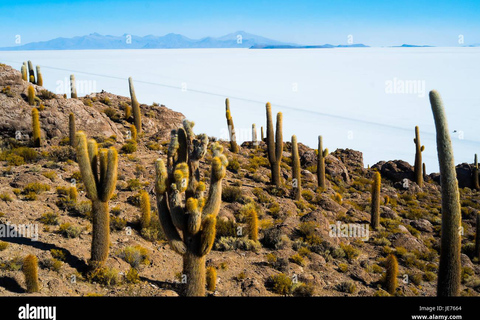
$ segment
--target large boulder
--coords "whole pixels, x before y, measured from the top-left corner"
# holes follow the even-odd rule
[[[348,148],[346,149],[338,149],[331,153],[331,155],[335,157],[341,161],[346,167],[348,171],[360,170],[364,169],[363,159],[363,155],[362,152],[353,150]]]
[[[377,169],[381,173],[382,177],[386,178],[394,182],[402,182],[406,179],[414,181],[414,168],[408,162],[401,160],[393,160],[387,162],[381,161],[372,166],[372,169]]]

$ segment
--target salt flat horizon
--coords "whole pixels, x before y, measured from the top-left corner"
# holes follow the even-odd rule
[[[265,125],[265,102],[270,101],[273,111],[284,113],[284,140],[288,142],[293,134],[297,135],[298,141],[316,149],[318,135],[322,135],[325,147],[332,151],[338,148],[349,148],[363,152],[365,166],[381,161],[400,159],[413,164],[415,149],[413,141],[415,125],[420,127],[421,141],[425,148],[423,158],[428,172],[438,172],[438,165],[434,124],[427,92],[433,89],[438,90],[444,101],[454,150],[456,163],[472,162],[475,153],[480,153],[480,139],[478,122],[480,118],[480,91],[476,89],[480,75],[479,48],[425,47],[420,48],[370,47],[361,48],[252,50],[248,49],[165,49],[30,51],[0,51],[0,62],[9,64],[18,69],[24,61],[31,60],[33,64],[41,66],[45,88],[56,93],[67,92],[69,75],[74,73],[77,81],[85,85],[86,92],[79,91],[80,96],[103,90],[119,95],[129,96],[127,77],[133,76],[138,100],[142,103],[158,102],[196,122],[196,131],[220,138],[228,139],[224,100],[229,97],[238,141],[251,140],[251,123],[256,124],[258,130]]]

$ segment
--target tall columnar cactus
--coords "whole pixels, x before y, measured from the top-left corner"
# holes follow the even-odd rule
[[[133,113],[134,123],[135,126],[137,130],[137,134],[141,134],[142,130],[141,114],[140,105],[136,97],[132,76],[128,78],[129,84],[129,88],[131,99],[131,104]]]
[[[283,134],[282,130],[283,122],[283,116],[281,112],[277,113],[276,132],[274,133],[273,123],[271,109],[271,105],[268,101],[266,105],[267,129],[267,138],[266,136],[268,159],[270,164],[271,170],[271,183],[277,187],[281,187],[280,171],[280,167],[283,151]]]
[[[252,143],[255,148],[258,146],[257,133],[256,125],[254,124],[252,124]]]
[[[36,67],[37,75],[37,80],[36,84],[40,86],[43,86],[43,79],[41,71],[40,66],[37,65]]]
[[[261,141],[263,142],[265,138],[264,133],[264,129],[262,125],[261,128]]]
[[[425,148],[422,144],[421,146],[420,139],[419,128],[417,125],[415,128],[415,135],[414,142],[416,146],[415,160],[414,167],[414,176],[415,182],[419,187],[423,187],[423,181],[424,183],[422,168],[423,164],[422,157],[422,152],[423,152]]]
[[[329,153],[327,148],[323,150],[323,140],[322,136],[318,136],[318,145],[317,166],[317,180],[318,186],[323,189],[327,188],[326,187],[325,170],[325,159]]]
[[[427,178],[426,168],[426,164],[424,163],[423,162],[422,166],[423,180],[425,181]]]
[[[227,97],[225,101],[226,109],[226,115],[228,130],[229,131],[230,145],[231,152],[236,153],[238,153],[239,149],[236,140],[235,130],[230,108],[229,100]]]
[[[91,139],[87,142],[86,136],[82,131],[76,132],[76,141],[77,159],[82,177],[88,197],[92,202],[92,215],[93,219],[92,224],[92,240],[90,266],[94,269],[101,266],[108,257],[110,236],[109,213],[109,209],[108,202],[112,196],[115,190],[117,178],[117,172],[118,158],[116,149],[113,147],[98,150],[97,144],[95,140]]]
[[[29,59],[28,63],[28,67],[29,77],[30,82],[34,84],[36,83],[35,80],[35,74],[32,62]]]
[[[473,188],[477,190],[480,190],[479,173],[478,163],[477,154],[475,154],[474,159],[473,176]]]
[[[34,147],[40,147],[41,145],[41,132],[39,118],[39,112],[37,108],[32,108],[32,133],[33,143]]]
[[[31,105],[31,106],[35,105],[36,98],[35,89],[32,85],[29,85],[28,89],[27,87],[27,96],[29,105]]]
[[[38,260],[36,256],[32,255],[29,255],[24,258],[22,269],[25,279],[26,286],[29,293],[38,292],[40,289],[38,278]]]
[[[459,199],[459,192],[454,160],[453,150],[443,103],[438,92],[432,89],[429,94],[430,101],[435,123],[437,144],[437,149],[440,171],[442,199],[442,216],[441,239],[440,258],[438,274],[437,296],[459,296],[461,274],[461,262],[460,258],[461,250],[461,207]]]
[[[157,159],[155,163],[156,174],[155,187],[159,218],[164,232],[173,250],[183,256],[183,273],[186,277],[186,287],[183,295],[190,296],[205,296],[205,257],[211,250],[215,237],[215,230],[217,215],[220,208],[222,189],[222,180],[225,176],[228,159],[222,154],[223,150],[221,144],[215,143],[211,146],[213,156],[210,177],[210,185],[207,198],[205,198],[205,184],[200,181],[199,162],[205,155],[207,151],[208,139],[207,135],[203,134],[196,136],[193,132],[192,128],[194,124],[184,119],[183,127],[172,131],[171,140],[168,150],[166,166],[163,160]],[[184,206],[183,202],[184,197],[186,201]]]
[[[293,195],[295,200],[300,200],[301,198],[302,187],[301,184],[301,171],[299,154],[298,149],[297,138],[294,134],[291,139],[292,147],[292,177]]]
[[[380,212],[380,200],[381,180],[381,176],[380,174],[377,170],[374,175],[374,181],[372,185],[371,198],[372,196],[371,203],[371,225],[374,230],[376,230],[379,228]]]
[[[386,261],[386,265],[385,284],[386,289],[391,295],[395,294],[397,287],[398,266],[398,262],[394,254],[389,254],[389,255]]]
[[[76,82],[74,74],[70,75],[70,86],[71,94],[71,98],[75,98],[75,100],[78,96],[77,97]]]
[[[140,196],[140,201],[141,217],[140,221],[141,225],[142,228],[146,228],[150,225],[151,219],[151,212],[150,199],[148,194],[149,193],[144,190],[142,190]]]
[[[75,119],[75,115],[72,113],[70,113],[69,116],[69,142],[71,147],[75,147],[75,143],[76,139],[75,138],[76,130]]]
[[[27,81],[28,81],[28,73],[26,64],[24,63],[21,68],[22,80]]]

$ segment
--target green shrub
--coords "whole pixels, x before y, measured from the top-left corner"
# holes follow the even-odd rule
[[[39,194],[45,191],[49,191],[50,190],[50,186],[48,185],[36,182],[33,182],[28,184],[24,187],[23,192],[25,194],[32,192],[36,194]]]
[[[315,289],[314,285],[309,283],[307,284],[303,283],[299,283],[296,287],[295,285],[293,291],[293,296],[298,297],[312,297],[314,294]]]
[[[226,202],[239,202],[242,200],[243,196],[241,188],[233,186],[227,186],[223,188],[222,193],[222,200]]]
[[[48,225],[58,225],[59,223],[59,215],[58,213],[50,212],[42,215],[39,220],[42,223]]]
[[[360,252],[360,251],[351,245],[347,245],[342,243],[340,245],[341,249],[345,252],[346,257],[348,261],[352,261],[359,256]]]
[[[119,257],[129,264],[133,268],[138,269],[141,264],[145,265],[150,263],[149,258],[147,251],[147,249],[139,245],[135,246],[128,246],[121,250],[118,254]]]
[[[292,287],[293,283],[290,277],[282,273],[281,274],[275,275],[270,276],[267,282],[267,286],[271,288],[271,289],[274,293],[286,296],[292,293]]]
[[[338,291],[353,294],[356,290],[356,286],[353,282],[349,281],[344,281],[346,282],[342,282],[336,285],[336,288]]]
[[[48,269],[54,271],[59,272],[63,264],[63,262],[53,258],[54,259],[47,259],[43,261],[43,266]]]
[[[119,284],[120,280],[119,279],[119,273],[117,269],[113,268],[105,267],[101,267],[103,268],[98,268],[92,272],[87,277],[89,281],[96,282],[102,285],[109,286],[113,286],[117,284]]]
[[[6,193],[2,193],[1,195],[0,193],[0,200],[2,200],[6,202],[10,202],[13,201],[13,200],[10,194]]]
[[[127,273],[126,275],[126,279],[127,283],[135,284],[141,281],[140,280],[140,279],[138,271],[134,268],[131,267]]]
[[[7,249],[9,245],[9,243],[5,242],[0,240],[0,251],[3,251]]]
[[[289,260],[292,262],[297,264],[301,266],[304,266],[305,264],[304,258],[299,254],[298,253],[291,256]]]
[[[257,252],[261,249],[261,245],[258,241],[254,241],[247,238],[227,237],[221,237],[215,244],[215,249],[221,251],[240,250]]]
[[[58,232],[63,236],[66,238],[77,238],[80,234],[82,231],[83,230],[79,227],[76,227],[74,226],[70,223],[64,223],[59,226],[59,228]]]
[[[237,157],[234,157],[228,160],[229,161],[228,164],[227,169],[235,173],[237,173],[240,168],[240,164]]]
[[[318,226],[315,222],[311,221],[306,221],[308,222],[303,222],[299,225],[298,230],[299,233],[304,242],[305,242],[311,245],[318,245],[322,242],[321,238],[317,235],[315,231]]]
[[[126,154],[130,154],[136,152],[137,148],[137,143],[135,140],[129,139],[131,140],[127,140],[127,142],[122,146],[120,152]]]
[[[216,228],[216,238],[217,240],[221,238],[222,237],[233,237],[237,236],[237,226],[235,222],[231,220],[223,219],[217,219]]]

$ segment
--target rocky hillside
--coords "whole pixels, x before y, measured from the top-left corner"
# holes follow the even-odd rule
[[[147,227],[141,227],[140,190],[148,193],[155,218],[154,161],[158,158],[165,158],[171,129],[180,127],[184,116],[161,105],[141,105],[143,131],[136,145],[129,143],[130,118],[125,121],[125,110],[131,103],[129,98],[103,92],[73,99],[54,94],[34,84],[40,118],[42,146],[33,148],[31,108],[27,101],[29,83],[22,80],[21,72],[0,64],[0,224],[38,226],[38,238],[33,241],[27,237],[3,237],[0,243],[0,296],[26,295],[26,286],[22,271],[22,259],[29,254],[37,255],[39,262],[40,291],[31,295],[54,296],[91,295],[132,296],[177,296],[182,288],[182,258],[170,248],[156,219]],[[215,268],[217,275],[216,288],[208,293],[219,296],[270,296],[274,295],[319,296],[361,296],[388,295],[384,281],[387,257],[392,253],[398,260],[397,289],[394,295],[417,296],[435,296],[438,269],[441,221],[441,197],[438,174],[427,175],[422,189],[413,182],[413,167],[405,161],[382,161],[369,168],[364,168],[361,151],[338,149],[326,156],[326,190],[317,187],[316,151],[299,143],[302,183],[302,199],[296,202],[292,197],[292,146],[288,141],[284,144],[281,173],[285,185],[279,188],[270,185],[270,171],[264,141],[257,147],[246,141],[235,154],[229,151],[229,142],[220,141],[229,162],[227,175],[223,182],[223,192],[214,247],[207,257],[207,265]],[[103,273],[92,276],[85,272],[91,245],[91,205],[86,196],[74,150],[69,145],[69,113],[75,114],[77,130],[82,130],[102,147],[113,146],[119,150],[118,179],[115,194],[110,202],[111,224],[110,255]],[[476,219],[480,209],[480,193],[472,188],[472,164],[462,164],[457,167],[462,203],[462,295],[480,295],[480,265],[474,257]],[[368,237],[331,235],[331,226],[370,226],[372,180],[376,170],[382,175],[380,228],[376,231],[368,228]],[[258,214],[259,241],[248,239],[248,216],[252,209]],[[199,163],[202,177],[208,177],[211,154]],[[78,197],[72,197],[68,192],[73,185],[78,189]]]

